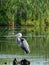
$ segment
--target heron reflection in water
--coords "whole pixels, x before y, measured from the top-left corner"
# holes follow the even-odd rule
[[[27,53],[30,53],[30,49],[28,44],[25,38],[22,37],[22,33],[17,33],[16,36],[17,42],[22,49]]]

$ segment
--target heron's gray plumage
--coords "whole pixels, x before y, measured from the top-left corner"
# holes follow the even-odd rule
[[[18,43],[21,47],[26,53],[30,53],[29,45],[28,44],[25,38],[22,38],[22,36],[20,37],[18,37],[19,35],[17,37],[17,41]]]
[[[26,52],[27,53],[31,52],[30,51],[28,43],[25,38],[21,38],[21,43],[22,43],[21,47],[24,48],[24,49]]]

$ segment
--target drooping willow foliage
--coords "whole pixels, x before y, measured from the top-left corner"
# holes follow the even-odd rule
[[[27,19],[30,19],[30,20],[38,20],[38,19],[43,19],[44,18],[44,19],[49,17],[49,12],[48,12],[49,11],[49,1],[48,0],[0,0],[0,23],[5,23],[5,24],[8,24],[10,20],[11,21],[11,18],[13,21],[16,18],[16,19],[19,19],[17,21],[19,21],[19,22],[16,23],[19,23],[19,22],[21,23],[19,20],[23,20],[24,19],[26,21]],[[15,16],[16,15],[16,17]],[[17,12],[17,13],[16,12]],[[16,13],[16,14],[15,13]],[[15,17],[15,18],[14,18]]]

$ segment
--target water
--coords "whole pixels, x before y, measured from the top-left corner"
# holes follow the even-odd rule
[[[48,52],[49,48],[49,42],[48,38],[49,40],[48,35],[47,37],[45,30],[44,32],[38,31],[36,32],[33,27],[29,26],[30,27],[26,26],[24,27],[20,27],[11,29],[8,27],[0,27],[0,61],[1,65],[4,65],[4,61],[7,61],[8,63],[8,65],[13,65],[12,64],[12,62],[15,57],[19,60],[23,59],[24,58],[28,59],[31,63],[31,65],[49,65],[49,50]],[[18,45],[15,38],[16,33],[17,33],[20,32],[24,35],[23,36],[27,41],[30,47],[31,53],[30,51],[30,55],[29,53],[28,55],[24,53],[24,52]],[[9,64],[9,63],[10,63],[11,64]]]
[[[9,65],[12,65],[13,59],[15,58],[19,61],[23,59],[24,58],[30,61],[31,64],[29,65],[49,65],[49,59],[46,59],[42,57],[36,56],[31,56],[19,55],[8,55],[2,54],[1,56],[0,54],[0,59],[2,59],[2,61],[1,63],[0,61],[1,65],[6,61]],[[4,62],[3,60],[4,58]],[[9,63],[9,61],[10,61],[10,62]]]

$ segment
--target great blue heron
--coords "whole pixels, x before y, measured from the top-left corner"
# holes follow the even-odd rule
[[[30,49],[28,44],[26,40],[24,39],[26,38],[23,38],[21,33],[17,33],[16,35],[17,41],[18,43],[21,47],[26,53],[30,53]]]

